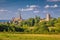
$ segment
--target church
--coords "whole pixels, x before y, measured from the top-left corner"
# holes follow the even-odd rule
[[[18,23],[17,24],[22,21],[21,13],[20,15],[19,13],[19,17],[16,17],[12,18],[12,22],[14,23]]]
[[[23,20],[21,16],[21,15],[20,13],[19,17],[16,17],[12,18],[12,22],[17,23],[21,22]],[[40,19],[40,22],[45,21],[49,21],[51,18],[50,14],[47,13],[45,18],[44,19]]]
[[[50,21],[51,17],[50,14],[47,13],[45,18],[44,19],[40,19],[40,22],[45,21]]]

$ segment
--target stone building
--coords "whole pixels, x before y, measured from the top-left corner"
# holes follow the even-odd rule
[[[40,22],[45,21],[49,21],[51,18],[50,14],[46,14],[46,17],[44,19],[40,19]]]
[[[19,13],[19,17],[16,17],[12,18],[12,22],[17,24],[22,21],[21,13],[20,15]]]
[[[51,18],[50,14],[46,14],[46,21],[49,21]]]

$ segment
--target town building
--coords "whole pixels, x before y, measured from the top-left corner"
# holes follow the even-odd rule
[[[19,13],[19,17],[16,17],[12,18],[12,22],[17,23],[17,24],[22,21],[21,13],[20,15]],[[46,17],[42,19],[40,17],[40,22],[45,21],[50,21],[51,17],[50,14],[46,14]]]
[[[21,13],[19,13],[19,17],[16,17],[12,18],[12,22],[17,24],[22,21]]]
[[[46,14],[46,21],[49,21],[51,18],[50,14]]]
[[[51,17],[50,14],[46,14],[46,17],[44,19],[40,19],[40,22],[45,21],[50,21]]]

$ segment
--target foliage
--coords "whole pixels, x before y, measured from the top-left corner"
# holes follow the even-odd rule
[[[4,23],[5,24],[0,23],[0,32],[17,32],[30,33],[54,33],[52,32],[56,33],[60,33],[60,18],[53,18],[49,21],[44,21],[40,22],[40,17],[35,16],[37,17],[33,18],[31,18],[24,20],[23,20],[17,24],[13,23],[15,22],[8,23],[10,22]]]

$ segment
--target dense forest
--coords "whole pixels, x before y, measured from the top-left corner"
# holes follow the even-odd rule
[[[60,17],[56,18],[53,18],[49,21],[44,21],[40,22],[40,17],[34,17],[36,18],[31,18],[24,20],[23,20],[19,23],[20,22],[14,23],[12,22],[8,23],[10,22],[3,23],[5,24],[0,23],[0,32],[14,32],[27,33],[60,33]]]

